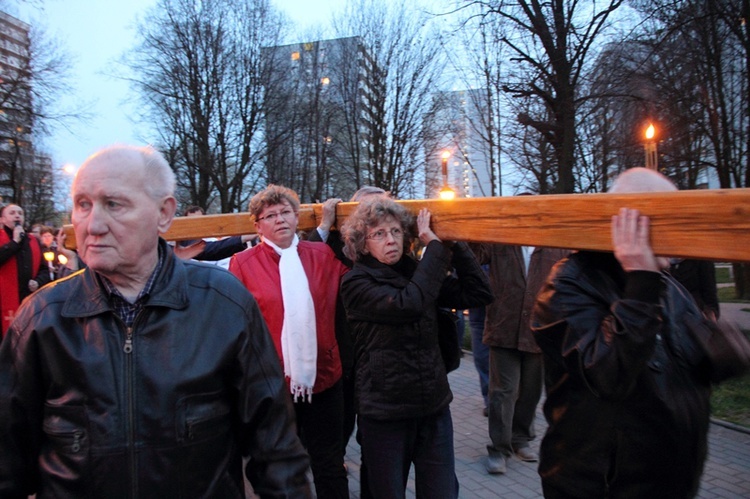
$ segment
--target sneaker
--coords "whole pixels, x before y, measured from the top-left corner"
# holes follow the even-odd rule
[[[485,465],[486,469],[489,474],[502,474],[506,472],[506,460],[505,456],[499,455],[497,456],[488,456]]]
[[[515,453],[518,459],[525,462],[538,462],[538,454],[529,447],[523,447],[515,450]]]

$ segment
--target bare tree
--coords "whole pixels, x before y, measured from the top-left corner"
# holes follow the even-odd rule
[[[53,128],[80,117],[80,113],[68,111],[56,103],[60,95],[69,89],[70,57],[57,42],[49,37],[42,26],[28,26],[27,39],[19,31],[19,38],[5,41],[15,46],[0,67],[0,142],[0,184],[6,201],[16,203],[24,207],[28,220],[48,221],[55,218],[53,173],[50,158],[40,152],[40,143]]]
[[[349,1],[344,14],[334,20],[334,28],[339,36],[355,35],[361,37],[368,83],[360,116],[365,116],[364,121],[356,116],[348,116],[349,132],[348,143],[357,144],[359,162],[351,167],[358,186],[364,184],[379,186],[401,197],[420,196],[424,188],[425,147],[428,142],[423,125],[424,116],[432,112],[432,92],[437,90],[443,59],[437,32],[431,28],[430,20],[425,14],[418,12],[406,1],[386,2],[375,0]]]
[[[574,167],[577,141],[577,125],[576,114],[584,96],[580,95],[582,87],[582,79],[587,75],[592,49],[609,24],[610,17],[622,4],[624,0],[610,0],[595,4],[580,2],[576,0],[554,0],[543,2],[536,0],[520,0],[512,2],[501,0],[479,0],[464,3],[468,6],[480,5],[484,16],[500,16],[507,24],[508,33],[502,40],[512,53],[511,61],[517,63],[518,69],[509,73],[510,81],[504,88],[508,92],[521,99],[536,99],[549,109],[544,120],[524,113],[517,116],[522,125],[536,129],[552,147],[556,166],[559,170],[555,192],[567,193],[575,191]]]
[[[142,43],[125,59],[135,75],[134,83],[144,103],[144,116],[154,123],[160,143],[177,174],[179,187],[184,193],[183,203],[203,206],[209,209],[214,202],[222,213],[242,209],[262,177],[265,152],[263,129],[263,84],[268,67],[261,56],[261,47],[278,43],[282,22],[267,0],[207,0],[160,0],[140,24]]]
[[[482,16],[481,6],[473,6],[464,12],[469,13],[476,9],[475,14],[461,20],[457,28],[446,41],[446,53],[464,85],[468,88],[478,88],[477,91],[467,92],[468,105],[457,110],[471,128],[471,132],[480,138],[486,157],[482,158],[481,165],[472,164],[472,154],[462,154],[463,158],[469,162],[473,172],[484,166],[491,185],[482,188],[482,195],[487,196],[502,195],[502,162],[503,148],[502,123],[507,117],[503,115],[505,97],[503,90],[503,67],[506,63],[502,39],[504,35],[504,24],[499,16]],[[461,48],[455,51],[456,46]]]
[[[750,146],[750,100],[748,93],[750,78],[750,60],[747,19],[750,14],[750,3],[746,1],[717,0],[710,2],[695,0],[676,2],[656,0],[633,2],[651,21],[643,35],[664,69],[659,72],[660,105],[672,124],[673,145],[680,154],[672,156],[686,165],[677,174],[687,179],[682,184],[689,187],[694,185],[690,164],[698,161],[698,167],[713,169],[722,188],[750,186],[749,156]],[[735,264],[736,291],[738,297],[750,297],[750,271],[745,264]]]
[[[327,40],[319,40],[282,46],[270,47],[265,50],[265,57],[274,71],[269,74],[266,96],[267,135],[269,146],[267,166],[269,182],[282,183],[298,192],[303,202],[312,202],[335,196],[345,196],[354,192],[356,185],[346,173],[353,170],[348,162],[352,156],[352,148],[348,141],[348,110],[361,107],[359,93],[361,78],[360,40],[357,36]]]

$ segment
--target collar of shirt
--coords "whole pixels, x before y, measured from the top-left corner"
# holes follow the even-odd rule
[[[126,300],[109,279],[102,275],[98,274],[105,289],[108,295],[110,303],[116,315],[120,317],[128,328],[132,326],[136,317],[147,301],[148,297],[154,286],[157,277],[163,264],[164,256],[160,246],[157,264],[145,285],[133,303]]]

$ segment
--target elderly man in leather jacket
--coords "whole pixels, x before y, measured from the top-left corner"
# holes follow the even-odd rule
[[[613,254],[579,251],[557,265],[537,299],[531,323],[537,341],[544,354],[547,398],[543,409],[549,426],[541,445],[539,470],[545,498],[691,498],[697,493],[707,449],[710,384],[748,369],[748,341],[739,331],[705,318],[682,285],[662,271],[670,265],[667,258],[654,256],[649,240],[649,219],[635,210],[624,208],[612,220]],[[669,180],[655,171],[637,167],[620,175],[610,192],[621,193],[677,190]]]
[[[174,175],[162,155],[150,148],[115,146],[93,155],[81,167],[73,183],[73,223],[80,253],[88,268],[39,291],[22,306],[0,348],[0,497],[102,497],[113,498],[246,497],[242,458],[246,458],[245,476],[260,497],[312,497],[310,485],[306,475],[310,462],[296,435],[290,403],[272,343],[254,299],[230,273],[216,267],[178,259],[159,235],[169,228],[175,212]]]

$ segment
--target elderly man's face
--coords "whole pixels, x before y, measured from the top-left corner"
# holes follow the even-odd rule
[[[12,204],[5,207],[3,211],[2,219],[2,223],[6,226],[11,229],[15,227],[17,221],[22,225],[24,224],[24,213],[22,208],[17,205]]]
[[[110,278],[117,285],[117,278],[130,279],[148,277],[156,262],[159,233],[167,230],[174,214],[174,199],[155,200],[147,193],[146,186],[149,181],[140,155],[131,151],[114,150],[102,153],[89,159],[79,170],[72,187],[73,207],[72,218],[77,242],[82,259],[91,268]]]

